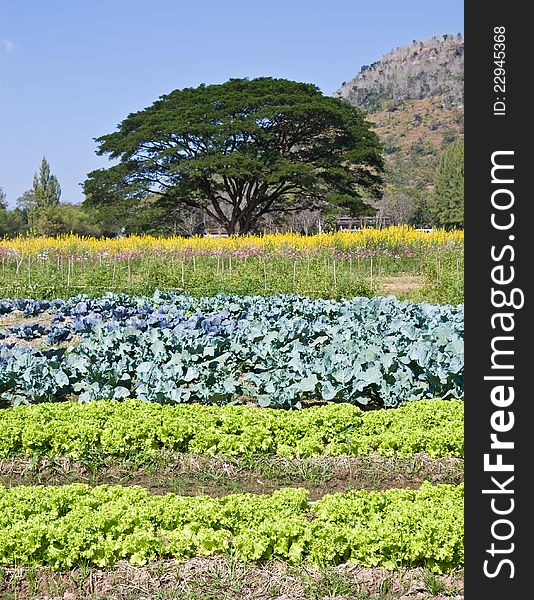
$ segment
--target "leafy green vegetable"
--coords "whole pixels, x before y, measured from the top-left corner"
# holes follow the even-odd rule
[[[299,411],[284,411],[243,406],[163,405],[135,400],[98,402],[83,404],[73,402],[20,406],[0,411],[0,457],[17,455],[40,456],[65,456],[79,458],[97,453],[118,457],[167,449],[180,452],[245,457],[275,455],[306,457],[322,455],[369,455],[375,453],[408,457],[421,451],[435,457],[464,456],[463,428],[463,401],[439,399],[413,402],[399,408],[364,411],[349,404],[333,404],[312,407]]]
[[[421,565],[439,571],[457,568],[463,564],[463,486],[442,485],[434,486],[426,482],[418,490],[396,489],[380,492],[353,491],[325,496],[314,504],[309,501],[305,489],[282,489],[270,495],[236,494],[217,499],[206,497],[154,496],[141,487],[70,485],[57,487],[23,486],[7,489],[0,486],[0,564],[12,565],[41,564],[63,569],[84,563],[104,567],[124,558],[138,565],[159,557],[183,558],[231,551],[240,560],[282,559],[294,563],[334,564],[349,561],[364,565],[390,568]]]
[[[463,307],[403,303],[393,298],[355,298],[341,302],[303,298],[298,296],[254,297],[219,296],[200,299],[169,293],[151,299],[112,295],[92,300],[77,297],[63,304],[61,310],[81,319],[78,332],[82,341],[67,348],[35,349],[0,343],[0,400],[10,405],[62,400],[76,394],[81,401],[134,397],[161,403],[229,403],[245,397],[264,407],[301,408],[303,400],[330,400],[366,406],[393,407],[421,398],[446,397],[463,398],[464,361],[463,356]]]

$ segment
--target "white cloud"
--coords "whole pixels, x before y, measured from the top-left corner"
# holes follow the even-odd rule
[[[3,39],[2,41],[3,45],[5,51],[9,52],[13,50],[15,45],[12,41],[7,39]]]

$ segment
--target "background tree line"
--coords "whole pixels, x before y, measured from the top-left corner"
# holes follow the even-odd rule
[[[217,224],[200,210],[184,207],[174,210],[157,207],[154,198],[147,198],[142,206],[132,212],[127,201],[117,202],[110,206],[95,207],[86,201],[76,205],[59,201],[59,194],[51,201],[37,201],[34,186],[18,199],[16,208],[9,210],[4,193],[0,187],[0,237],[15,237],[22,234],[49,235],[72,233],[83,235],[114,237],[131,233],[161,235],[202,235],[208,230],[216,228]],[[416,199],[412,190],[407,190],[387,184],[381,197],[374,202],[374,213],[388,217],[396,224],[458,228],[463,228],[464,179],[463,166],[463,141],[458,141],[446,147],[442,155],[433,191]],[[259,231],[291,230],[308,234],[336,229],[339,213],[325,207],[321,209],[303,209],[288,215],[269,215],[258,224]]]

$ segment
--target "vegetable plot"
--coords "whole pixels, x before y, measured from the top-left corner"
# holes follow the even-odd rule
[[[82,401],[135,397],[161,403],[226,403],[253,399],[262,407],[300,408],[303,400],[343,401],[363,406],[395,407],[412,400],[436,397],[463,397],[463,307],[403,303],[392,297],[356,298],[340,302],[305,298],[297,296],[257,297],[218,296],[200,299],[171,293],[155,295],[152,299],[110,294],[100,299],[79,298],[37,305],[28,300],[22,310],[33,315],[43,310],[55,311],[52,325],[45,333],[33,327],[8,332],[13,336],[34,337],[47,333],[49,346],[30,347],[11,342],[0,345],[0,392],[4,405],[62,400],[75,395]],[[3,301],[2,310],[5,314],[21,306],[20,301]],[[77,341],[66,348],[52,345],[76,333]]]
[[[155,452],[164,449],[178,452],[236,457],[281,456],[302,458],[325,455],[367,456],[376,453],[406,457],[422,451],[433,457],[463,456],[463,402],[456,400],[426,400],[410,403],[395,410],[364,411],[348,404],[334,404],[312,407],[302,411],[284,411],[244,406],[161,405],[133,400],[123,402],[107,401],[83,404],[69,402],[56,404],[50,403],[6,409],[0,413],[0,458],[22,455],[35,457],[46,456],[54,457],[61,456],[77,459],[100,455],[120,458]]]
[[[284,489],[269,495],[236,494],[217,499],[204,496],[182,497],[171,494],[155,497],[141,487],[101,486],[93,488],[81,483],[57,487],[21,486],[8,489],[0,487],[0,564],[32,565],[43,564],[58,568],[69,568],[79,564],[106,566],[124,558],[138,565],[162,556],[179,558],[230,552],[239,560],[282,559],[294,563],[336,564],[347,561],[392,569],[403,566],[426,566],[436,571],[458,568],[463,563],[463,486],[433,485],[425,482],[418,490],[396,489],[380,492],[354,491],[329,495],[312,504],[304,489]]]

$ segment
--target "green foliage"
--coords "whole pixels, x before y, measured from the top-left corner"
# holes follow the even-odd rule
[[[429,200],[431,216],[435,225],[448,228],[462,228],[464,224],[464,141],[460,140],[448,146],[443,152],[436,175],[433,194]]]
[[[420,398],[463,397],[463,307],[401,303],[393,297],[355,298],[338,303],[295,296],[247,297],[222,295],[199,299],[170,293],[147,298],[108,295],[100,299],[74,298],[67,303],[81,318],[72,325],[82,338],[67,348],[47,347],[35,349],[6,345],[0,348],[3,369],[0,373],[0,390],[3,400],[13,404],[63,400],[74,394],[82,401],[135,397],[162,403],[230,403],[244,398],[255,401],[264,407],[299,408],[304,400],[346,401],[363,406],[397,406]],[[29,326],[31,338],[37,333]]]
[[[284,256],[269,258],[250,257],[246,260],[206,257],[168,258],[148,255],[127,260],[115,260],[104,256],[100,261],[88,261],[72,263],[69,270],[66,260],[48,261],[25,260],[17,266],[20,261],[5,260],[4,270],[0,272],[0,285],[3,296],[43,298],[49,299],[70,297],[79,292],[92,296],[99,296],[105,291],[150,295],[157,290],[180,290],[195,296],[210,296],[220,293],[246,295],[269,295],[285,293],[296,293],[313,297],[336,298],[359,296],[371,297],[377,293],[376,281],[370,279],[370,259],[336,261],[322,257],[295,260]],[[412,259],[395,259],[386,257],[380,262],[381,271],[374,262],[374,275],[402,272],[403,268],[412,269],[420,264]]]
[[[27,233],[45,236],[54,236],[69,233],[73,233],[84,236],[96,236],[101,234],[101,229],[93,218],[81,206],[65,203],[60,203],[61,189],[56,177],[51,174],[48,162],[43,158],[39,172],[34,175],[33,187],[17,199],[17,209],[9,210],[0,202],[0,237],[15,237],[20,234]]]
[[[383,492],[366,492],[356,491],[325,496],[314,505],[313,511],[317,518],[313,526],[316,542],[310,553],[315,562],[323,562],[327,564],[349,561],[370,566],[382,566],[392,569],[415,565],[424,565],[437,572],[463,564],[463,486],[433,486],[425,481],[418,490],[394,489]],[[428,554],[429,541],[432,540],[433,554]]]
[[[19,208],[12,210],[4,209],[0,207],[0,238],[5,237],[14,237],[27,231],[28,228],[24,213]]]
[[[99,227],[93,223],[90,216],[82,207],[71,204],[61,204],[42,207],[38,212],[35,223],[37,231],[42,235],[49,235],[51,236],[72,233],[89,236],[94,235],[99,235],[100,231]]]
[[[34,175],[32,192],[37,207],[39,208],[51,206],[56,206],[59,202],[61,194],[61,189],[57,178],[51,174],[50,166],[45,157],[43,157],[40,167],[39,173]]]
[[[23,234],[36,234],[46,236],[53,236],[65,234],[76,234],[82,236],[99,236],[103,234],[116,234],[120,228],[110,229],[106,215],[97,215],[81,206],[67,203],[54,204],[37,207],[35,200],[31,191],[26,191],[18,201],[19,206],[13,210],[4,210],[0,208],[0,237],[13,238]]]
[[[135,202],[152,194],[160,195],[163,207],[175,207],[181,204],[202,210],[229,233],[247,233],[254,229],[264,215],[330,204],[357,213],[366,207],[364,200],[367,195],[376,195],[380,191],[382,164],[380,143],[360,112],[337,99],[325,97],[315,85],[265,77],[254,79],[232,79],[223,84],[176,90],[158,100],[150,107],[129,116],[119,125],[118,131],[98,138],[99,152],[120,161],[116,166],[91,172],[84,186],[89,202],[96,205],[121,202],[125,197]]]
[[[369,456],[376,453],[406,457],[423,452],[433,457],[456,456],[463,457],[463,403],[458,400],[435,400],[418,401],[394,410],[363,411],[349,404],[333,404],[311,407],[301,411],[283,411],[242,406],[162,405],[137,400],[96,402],[87,404],[69,403],[20,406],[0,411],[0,457],[25,456],[65,456],[75,459],[84,459],[95,454],[120,458],[168,450],[177,452],[247,458],[277,455],[300,458],[327,455]]]
[[[61,193],[61,189],[57,178],[51,174],[50,165],[43,156],[39,172],[34,174],[32,189],[25,192],[18,202],[20,206],[25,212],[29,230],[35,233],[41,234],[56,233],[58,228],[57,223],[57,218],[58,212],[56,208],[59,204]]]
[[[40,564],[63,570],[81,564],[103,567],[124,559],[139,565],[160,557],[188,558],[192,556],[230,553],[239,560],[281,559],[293,564],[308,563],[327,565],[349,561],[368,566],[381,566],[391,569],[407,566],[425,566],[437,572],[457,568],[463,564],[463,486],[441,485],[433,486],[425,481],[419,490],[395,489],[382,492],[355,491],[328,495],[312,504],[303,489],[282,489],[270,495],[236,494],[217,499],[207,497],[155,496],[139,487],[71,485],[0,488],[0,564],[13,565]]]
[[[81,207],[88,219],[98,231],[98,235],[113,237],[119,235],[142,234],[148,234],[161,236],[180,235],[186,236],[201,235],[205,232],[205,216],[201,210],[183,205],[166,205],[154,194],[137,201],[118,198],[108,204],[94,203],[89,197],[82,203]]]
[[[457,255],[447,254],[440,255],[435,255],[432,260],[427,260],[424,266],[425,285],[421,291],[421,296],[430,302],[456,304],[463,301],[464,293],[464,261],[463,256]]]
[[[193,296],[211,296],[218,293],[248,295],[272,295],[286,293],[294,293],[311,297],[340,299],[358,296],[372,297],[377,294],[380,278],[402,274],[414,274],[429,273],[439,256],[441,261],[440,277],[456,277],[456,263],[463,265],[463,251],[458,248],[450,250],[422,251],[410,257],[393,258],[388,256],[356,259],[336,259],[329,251],[315,257],[294,259],[286,256],[249,257],[245,260],[206,256],[164,257],[155,253],[123,260],[104,256],[99,260],[87,260],[68,263],[64,255],[41,261],[30,258],[21,262],[19,258],[6,256],[0,275],[0,287],[4,297],[68,298],[79,292],[98,297],[106,291],[139,295],[151,295],[157,290],[181,290]],[[442,295],[438,301],[434,295],[413,297],[413,301],[442,302],[452,304],[463,302],[463,291],[460,287],[452,296]]]

